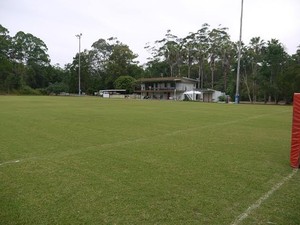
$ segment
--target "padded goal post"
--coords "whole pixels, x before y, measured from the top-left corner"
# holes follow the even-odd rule
[[[290,159],[290,163],[291,167],[295,168],[299,168],[300,146],[300,93],[296,93],[294,94],[293,103],[293,110],[292,129],[291,146]]]

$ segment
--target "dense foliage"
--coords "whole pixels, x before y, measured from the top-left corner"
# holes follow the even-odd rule
[[[201,29],[182,38],[172,34],[169,29],[164,38],[144,47],[152,54],[145,65],[141,66],[136,60],[137,54],[133,53],[129,47],[115,38],[101,39],[93,43],[90,50],[85,50],[80,53],[81,90],[89,95],[101,89],[118,88],[124,87],[128,93],[134,92],[132,88],[136,79],[143,77],[172,76],[184,76],[197,79],[199,88],[210,88],[220,90],[225,92],[233,97],[235,92],[237,61],[237,43],[231,41],[227,28],[221,26],[211,29],[208,24],[203,24]],[[40,39],[31,34],[20,31],[15,36],[11,37],[7,28],[0,25],[0,93],[7,94],[57,94],[63,92],[78,93],[78,74],[79,54],[75,55],[72,62],[68,64],[63,68],[57,65],[51,65],[46,44]],[[271,101],[275,102],[284,101],[288,103],[292,101],[292,96],[294,92],[300,91],[300,47],[294,55],[289,55],[285,50],[282,43],[275,39],[265,41],[258,37],[253,37],[248,45],[242,43],[240,98],[251,102],[262,101]]]

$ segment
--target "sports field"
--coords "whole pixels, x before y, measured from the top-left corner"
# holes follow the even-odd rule
[[[210,225],[281,224],[300,225],[300,174],[289,167],[289,159],[292,113],[292,106],[216,104],[188,102],[138,100],[112,100],[93,97],[40,97],[0,96],[0,225],[50,224],[129,224],[201,224]]]

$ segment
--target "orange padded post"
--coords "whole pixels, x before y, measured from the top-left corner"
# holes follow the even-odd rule
[[[291,167],[295,168],[299,168],[299,164],[300,148],[300,93],[296,93],[294,94],[293,103],[293,111],[292,130],[291,146],[290,159],[290,163]]]

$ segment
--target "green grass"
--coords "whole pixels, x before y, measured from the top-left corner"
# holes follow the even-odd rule
[[[167,101],[111,100],[88,97],[31,97],[1,96],[0,101],[0,225],[21,224],[147,224],[230,224],[250,206],[293,171],[289,166],[290,136],[292,116],[292,107],[284,106],[213,104]],[[297,173],[239,224],[300,224],[300,175]]]

